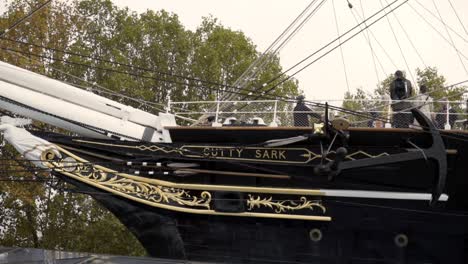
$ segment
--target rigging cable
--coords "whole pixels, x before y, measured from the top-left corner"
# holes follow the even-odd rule
[[[31,11],[26,15],[13,23],[12,25],[0,32],[0,37],[1,37],[6,34],[10,31],[17,27],[19,25],[24,21],[29,18],[49,4],[52,0],[48,0]]]
[[[0,38],[3,38],[3,36],[16,27],[22,23],[22,22],[31,17],[37,12],[39,11],[49,4],[52,0],[48,0],[33,10],[25,16],[15,22],[10,26],[6,29],[4,31],[0,32]]]
[[[416,83],[415,79],[409,66],[405,56],[403,52],[402,48],[399,42],[393,27],[388,16],[387,15],[386,19],[390,28],[394,38],[396,42],[399,49],[401,55],[403,59],[409,74],[411,77],[413,83]],[[379,0],[381,4],[382,8],[384,5],[382,1],[382,0]]]
[[[463,80],[465,81],[462,81],[445,86],[439,88],[426,93],[426,95],[428,95],[438,91],[452,88],[465,83],[468,83],[468,80]],[[368,112],[374,111],[379,109],[380,108],[384,107],[388,107],[388,105],[392,105],[385,102],[382,104],[366,110]],[[374,117],[370,117],[372,118],[365,120],[365,121],[376,120],[386,122],[389,120],[383,119],[379,119]],[[467,91],[460,91],[460,92],[450,96],[451,98],[455,95],[462,94],[466,92]],[[420,95],[415,95],[411,97],[406,100],[411,100],[416,98]],[[411,107],[406,109],[400,110],[403,111],[407,111],[414,107]],[[344,119],[350,115],[345,115],[347,116],[343,116]],[[427,104],[428,103],[424,103],[423,105]],[[364,121],[360,121],[360,122],[364,122]]]
[[[342,62],[344,73],[345,80],[346,82],[348,94],[350,92],[350,88],[347,72],[345,61],[343,51],[341,44],[341,38],[339,38],[340,50],[340,51]],[[332,4],[333,8],[335,22],[337,34],[339,37],[340,35],[339,27],[335,7],[334,0],[332,0]]]
[[[74,76],[74,77],[79,79],[85,82],[91,83],[90,82],[82,79],[78,77]],[[83,65],[82,66],[88,67],[92,67],[94,66],[88,65]],[[30,53],[28,53],[28,55],[33,55]],[[127,73],[125,72],[121,72],[125,74]],[[70,74],[64,73],[66,74],[70,76]],[[252,94],[246,94],[250,96]],[[17,52],[21,52],[16,50],[15,50]],[[134,74],[136,76],[140,76],[135,74]],[[245,95],[241,93],[239,93],[242,95]],[[199,88],[203,88],[201,87],[196,87]],[[93,84],[94,86],[97,84]],[[104,88],[104,89],[106,88],[102,87],[100,88]],[[239,94],[238,92],[237,94]],[[23,53],[24,55],[24,52]]]
[[[372,60],[374,68],[374,69],[378,83],[380,83],[380,80],[376,63],[376,57],[379,62],[380,66],[383,68],[373,48],[369,34],[369,29],[367,29],[363,35],[367,42],[371,51]],[[359,0],[362,14],[362,17],[365,18],[365,15],[362,3],[362,0]],[[368,24],[364,23],[365,26],[368,26],[366,25]],[[358,13],[358,12],[359,11],[355,12]],[[351,11],[353,10],[352,8]],[[385,72],[384,73],[385,75]]]
[[[249,80],[257,75],[260,70],[269,62],[274,55],[278,53],[281,49],[305,23],[318,9],[317,6],[304,20],[302,18],[312,7],[318,0],[313,0],[288,26],[270,45],[262,54],[259,58],[256,59],[238,79],[234,82],[233,86],[238,88],[243,89]],[[292,33],[288,33],[301,19],[302,20]],[[281,39],[286,36],[284,40],[280,43],[278,47],[274,48]],[[227,99],[232,99],[234,96],[228,96]],[[270,51],[273,49],[275,50],[270,54]],[[319,6],[323,3],[323,0]],[[290,34],[287,36],[285,35]]]
[[[409,3],[408,3],[410,7],[425,23],[430,27],[444,40],[451,46],[458,51],[461,56],[466,60],[468,60],[468,57],[466,56],[454,46],[452,44],[449,40],[428,21],[427,20],[427,19],[418,12],[416,8],[415,8]],[[417,0],[416,3],[418,3]]]
[[[340,46],[338,45],[336,46],[335,46],[330,50],[318,57],[318,58],[307,64],[292,74],[288,77],[284,79],[268,90],[267,92],[272,90],[283,83],[290,79],[308,67],[333,51]],[[370,27],[379,21],[390,13],[394,11],[410,0],[405,0],[405,1],[389,11],[389,12],[382,16],[377,19],[356,33],[342,42],[342,46],[344,44],[353,38],[366,29]],[[372,17],[377,14],[376,12],[374,15],[366,19],[367,20],[368,20]],[[398,0],[395,0],[395,1],[390,4],[392,4]],[[382,10],[377,13],[381,12],[384,9],[380,9]],[[291,67],[288,71],[292,69]]]
[[[461,26],[464,30],[467,35],[468,35],[468,32],[465,26],[461,20],[454,6],[451,1],[452,0],[448,0],[449,3],[459,22]]]
[[[274,54],[277,54],[283,46],[287,44],[290,40],[305,24],[318,10],[322,7],[326,0],[322,0],[302,21],[289,35],[280,45],[274,52]],[[233,106],[232,104],[228,104],[230,105],[220,107],[221,110],[225,111],[225,110],[229,111]],[[265,84],[262,84],[262,89],[267,86],[267,83],[263,83]],[[232,99],[235,97],[232,95],[227,99]],[[313,5],[312,4],[317,1],[315,1],[309,5],[308,8]],[[245,88],[245,84],[242,88],[240,86],[241,90]],[[254,93],[249,92],[249,96],[253,94]],[[264,92],[261,92],[261,95],[264,95]],[[265,66],[262,63],[261,67]],[[199,119],[200,121],[203,117],[203,116]],[[242,107],[243,108],[246,106]]]
[[[365,30],[365,34],[363,34],[364,39],[367,45],[368,45],[371,52],[372,60],[374,68],[374,72],[375,72],[378,83],[380,83],[380,79],[378,73],[377,67],[376,66],[376,62],[375,58],[377,58],[378,63],[381,68],[383,73],[385,74],[385,69],[384,71],[383,66],[375,52],[371,43],[371,41],[369,35],[369,31],[371,30],[367,29],[369,30]],[[354,10],[351,6],[350,11],[357,25],[358,24],[359,24],[361,20],[364,21],[365,17],[364,12],[362,8],[362,4],[361,2],[361,7],[363,15],[361,19],[361,17],[358,12],[354,12]],[[364,23],[365,27],[368,24]],[[361,29],[361,25],[359,28]],[[356,18],[359,17],[359,19]]]
[[[372,30],[369,29],[367,32],[369,32],[374,41],[378,44],[380,48],[384,53],[389,61],[390,61],[394,68],[398,68],[392,58],[380,42],[376,37],[372,31]],[[365,19],[358,14],[360,13],[357,13],[351,12],[357,24],[358,22],[360,20],[364,20]],[[384,73],[386,72],[383,67],[383,65],[378,57],[377,57],[379,64],[379,65]],[[357,14],[357,19],[355,16]]]
[[[192,81],[229,88],[235,88],[235,86],[230,86],[215,82],[202,80],[202,79],[179,75],[161,71],[153,70],[144,67],[132,65],[115,61],[106,60],[96,56],[91,56],[63,50],[33,43],[2,37],[0,39],[20,44],[25,45],[41,48],[57,52],[73,56],[77,56],[79,57],[86,58],[97,61],[111,64],[126,67],[140,71],[152,73],[157,73],[161,75],[168,75],[166,76],[181,78],[187,80]]]
[[[417,0],[414,1],[423,9],[430,14],[430,15],[441,23],[442,23],[441,19],[438,17],[436,15],[423,5]],[[468,43],[468,40],[464,38],[461,34],[454,30],[453,28],[448,25],[447,26],[447,27],[450,31],[456,35],[466,43]],[[430,22],[425,22],[428,23]]]
[[[0,49],[17,52],[31,56],[45,58],[51,58],[46,56],[45,56],[27,52],[21,51],[0,46]],[[252,95],[254,91],[246,90],[245,89],[242,91],[246,92],[250,92],[249,93],[245,93],[238,91],[227,91],[227,92],[247,97]],[[280,99],[285,100],[294,100],[294,98],[290,98],[283,96],[279,97],[267,97],[266,99],[276,100]],[[350,110],[333,106],[330,106],[330,108],[336,110],[341,111],[339,110],[346,111],[347,113],[351,113],[358,114]],[[322,107],[326,107],[324,106],[326,105],[317,103],[309,102],[315,106]],[[78,63],[81,66],[86,67],[97,68],[94,66],[83,64]],[[99,67],[98,69],[105,70],[114,71],[116,70],[104,68]],[[219,91],[219,89],[213,88],[208,88],[215,91]],[[204,87],[193,86],[196,88],[202,88]],[[71,62],[69,63],[76,64],[78,64],[73,62]],[[56,60],[60,61],[62,60],[58,59]],[[125,72],[121,72],[124,73],[125,75]]]
[[[342,108],[331,106],[334,107],[330,109],[332,109],[343,112],[348,113],[352,113],[350,114],[365,116],[364,114],[354,111],[352,111]],[[324,105],[322,104],[314,103],[312,102],[308,102],[316,106],[320,107],[324,107]],[[247,94],[240,93],[237,93],[235,94],[245,95]],[[287,98],[283,96],[282,99]],[[290,100],[290,98],[288,98],[286,99]],[[277,99],[279,98],[275,98],[273,99]],[[93,67],[91,66],[90,66],[88,67]],[[248,95],[252,95],[250,94],[249,94]],[[143,99],[142,101],[144,101]]]
[[[440,100],[436,101],[430,102],[425,102],[417,106],[414,105],[408,108],[397,111],[398,112],[407,112],[414,108],[415,108],[426,105],[430,103],[434,103],[443,102],[446,100]],[[382,118],[374,118],[373,116],[373,118],[365,120],[353,122],[353,124],[361,123],[366,122],[372,120],[376,120],[384,122],[387,122],[387,120]],[[458,96],[459,96],[465,93],[467,91],[461,91],[453,94],[445,97],[446,99],[447,100],[453,97]],[[420,125],[417,125],[413,124],[413,126],[421,128],[424,128]],[[461,83],[463,83],[468,82],[468,80],[465,81]],[[391,123],[394,124],[395,120]],[[369,111],[374,111],[372,110],[366,110]],[[430,93],[425,93],[428,94]]]
[[[85,90],[89,90],[103,92],[103,89],[106,93],[122,97],[123,98],[129,99],[129,100],[152,105],[151,107],[159,111],[163,111],[153,105],[158,105],[165,106],[162,104],[145,101],[144,102],[138,99],[133,98],[113,91],[102,86],[101,86],[95,82],[90,82],[72,74],[68,73],[56,68],[49,65],[50,68],[61,73],[86,83],[94,87],[98,87],[102,89],[102,90],[93,88],[86,87],[65,81],[61,81],[61,82],[77,87],[81,88]],[[46,56],[18,50],[8,48],[0,46],[0,48],[16,56],[21,56],[36,63],[39,66],[45,66],[38,60],[28,57],[24,56],[27,55],[34,57],[39,57],[44,59],[48,59],[49,61],[54,60],[59,61],[66,62],[59,59],[54,58]],[[87,66],[91,68],[93,66]],[[80,65],[83,66],[85,65]]]
[[[441,19],[442,23],[444,26],[446,32],[448,36],[450,41],[456,52],[460,62],[461,63],[464,70],[468,77],[468,71],[460,55],[459,51],[456,47],[452,37],[449,31],[448,30],[446,23],[444,22],[439,10],[434,0],[432,0],[434,6],[440,19]]]
[[[403,26],[398,17],[396,13],[393,13],[393,15],[395,18],[400,27],[403,31],[408,40],[418,57],[421,61],[425,68],[427,68],[427,66],[425,62],[420,53],[414,44],[410,36],[406,30]],[[385,0],[385,3],[388,3],[388,0]]]
[[[330,109],[338,111],[345,113],[363,117],[370,117],[370,115],[356,111],[351,110],[340,107],[333,106],[329,106]],[[289,98],[284,96],[280,96],[276,97],[271,97],[267,99],[271,99],[280,100],[283,101],[294,100],[293,98]],[[307,101],[306,102],[314,106],[321,107],[325,107],[325,105],[319,103]],[[229,92],[245,96],[252,95],[239,92],[229,91]],[[32,56],[36,55],[31,53]],[[38,55],[36,56],[40,56],[42,55]],[[88,67],[92,67],[94,66],[90,66]]]
[[[17,40],[10,39],[4,38],[0,38],[1,39],[25,45],[29,45],[59,52],[76,56],[93,59],[99,61],[128,67],[132,67],[140,69],[140,70],[152,72],[152,70],[144,68],[133,66],[126,64],[114,62],[106,60],[100,58],[81,54],[77,53],[69,52],[58,49]],[[46,59],[59,61],[64,63],[78,65],[84,67],[97,69],[109,71],[116,71],[114,69],[104,68],[87,64],[80,63],[76,63],[68,60],[53,58],[49,56],[40,55],[18,50],[10,49],[8,51],[12,51],[20,53],[31,56],[38,57]],[[77,76],[68,73],[53,67],[49,66],[53,69],[64,74],[97,87],[101,88],[109,93],[123,97],[134,101],[139,100],[134,98],[121,94],[109,89],[96,84],[96,83],[85,80]],[[182,84],[182,83],[176,81],[165,79],[161,79],[154,77],[133,73],[126,71],[118,71],[118,73],[125,74],[140,78],[149,78],[171,83]],[[242,89],[236,87],[213,82],[205,81],[188,77],[173,75],[179,77],[184,77],[185,79],[194,80],[211,84],[221,87],[234,88],[237,90],[241,91]],[[147,103],[163,106],[165,105],[158,103],[144,101]],[[201,88],[206,88],[198,85],[187,85],[192,87]],[[4,50],[8,50],[5,46]],[[100,91],[99,89],[95,89],[96,91]],[[168,75],[172,74],[166,73]],[[138,102],[142,103],[141,101]]]
[[[371,55],[376,58],[381,70],[384,74],[384,76],[386,72],[381,61],[372,47],[371,42],[369,35],[368,33],[367,36],[365,34],[364,37],[369,46],[371,50]],[[395,64],[391,58],[385,50],[380,43],[369,29],[365,32],[370,33],[374,40],[375,41],[379,44],[380,48],[384,50],[385,53],[393,65],[395,65]],[[359,23],[359,20],[363,20],[359,14],[360,13],[354,12],[351,9],[351,13],[356,23]],[[378,82],[380,83],[379,77],[378,76],[374,58],[373,60],[374,64],[374,69],[376,73]]]
[[[70,61],[37,54],[9,48],[0,46],[0,49],[11,52],[22,54],[22,56],[26,55],[45,59],[58,61],[69,64],[76,65],[81,67],[90,68],[112,72],[117,73],[129,75],[134,77],[143,78],[153,79],[153,77],[140,75],[124,71],[117,70],[108,68],[104,68],[81,63],[74,62]],[[87,83],[93,87],[97,87],[101,89],[98,89],[90,89],[97,91],[105,90],[105,93],[111,94],[117,96],[131,100],[145,105],[149,104],[153,108],[159,111],[164,112],[163,110],[154,106],[154,105],[158,105],[164,107],[166,105],[159,103],[151,102],[139,99],[136,99],[126,95],[121,94],[104,87],[100,85],[95,82],[91,82],[83,79],[82,78],[53,67],[49,65],[50,68],[57,71],[86,83]],[[75,84],[64,82],[71,85],[85,89],[89,89],[88,88]],[[178,84],[182,84],[186,85],[187,84],[179,82],[171,81],[167,81],[169,82]],[[193,85],[188,85],[186,86],[193,86],[191,87],[204,88],[199,86]],[[36,60],[39,65],[44,66],[40,62]],[[184,108],[180,110],[185,110]]]
[[[49,65],[47,66],[52,69],[63,74],[68,76],[72,78],[86,83],[93,88],[83,86],[75,83],[71,83],[66,81],[60,81],[72,86],[80,88],[84,90],[90,91],[94,91],[98,93],[102,93],[115,96],[129,100],[151,108],[161,112],[166,112],[160,108],[156,107],[157,106],[165,107],[167,106],[161,103],[151,102],[141,99],[136,98],[114,91],[96,83],[97,82],[92,82],[54,67]],[[30,57],[26,57],[24,54],[35,57],[41,57],[41,55],[34,54],[17,50],[2,48],[0,45],[0,49],[3,49],[12,54],[16,56],[20,56],[36,63],[38,66],[45,67],[39,60]],[[44,57],[50,61],[54,60],[61,61],[68,64],[68,61],[63,61],[59,59],[55,59],[51,57]],[[171,107],[181,111],[187,111],[186,109],[175,107]],[[188,119],[178,115],[174,115],[177,117],[183,119]],[[88,64],[87,68],[92,68],[94,67]],[[124,86],[123,89],[127,89]]]
[[[317,54],[321,51],[332,45],[332,44],[359,27],[364,23],[360,23],[360,24],[353,27],[347,31],[320,48],[300,61],[281,73],[276,76],[267,82],[267,84],[270,84],[279,79],[288,72],[292,70],[300,65],[309,59],[313,56]],[[383,9],[380,10],[369,17],[365,20],[367,21],[371,19],[383,11]],[[278,84],[266,91],[267,93],[276,88],[279,84]],[[386,7],[388,7],[392,5],[398,1],[399,0],[395,0]],[[280,84],[287,80],[291,78],[289,78],[280,83]],[[353,38],[356,34],[352,36]],[[359,33],[362,31],[358,32]]]
[[[208,87],[204,87],[196,85],[190,85],[185,83],[174,81],[166,80],[162,80],[155,77],[141,75],[124,71],[117,70],[113,69],[100,67],[71,61],[54,58],[47,56],[33,53],[5,47],[0,46],[0,49],[13,52],[19,53],[25,55],[46,59],[58,61],[82,67],[91,68],[106,71],[123,74],[129,75],[135,77],[141,78],[152,79],[160,81],[166,81],[172,83],[189,86],[189,87],[200,88],[200,89],[205,88],[212,90],[218,91],[219,89]],[[84,82],[92,84],[94,86],[99,86],[98,84],[92,83],[81,78],[77,76],[74,76]],[[234,92],[232,92],[243,95],[245,94]],[[108,89],[106,90],[113,91]],[[231,92],[233,91],[228,91]]]

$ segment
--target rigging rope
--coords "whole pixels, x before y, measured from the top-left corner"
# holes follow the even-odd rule
[[[371,117],[370,114],[367,114],[356,111],[349,110],[344,108],[333,106],[329,106],[330,109],[338,111],[345,113],[363,117]],[[292,98],[290,98],[283,96],[279,97],[275,97],[271,98],[271,97],[268,99],[274,99],[284,101],[288,101],[295,100]],[[325,107],[325,105],[323,104],[307,101],[306,102],[314,106],[323,107]],[[246,96],[252,94],[246,94],[244,93],[229,91],[240,95]],[[376,20],[374,23],[377,22]]]
[[[342,108],[336,107],[332,108],[338,111],[346,111],[347,113],[362,114],[355,112]],[[241,93],[235,93],[237,94],[250,96],[252,93],[252,91],[250,91],[249,94]],[[321,107],[325,107],[324,106],[323,104],[313,103],[312,103],[313,105]],[[383,16],[376,21],[375,21],[371,24],[366,27],[369,27],[375,23],[383,17]],[[289,100],[292,98],[283,97],[279,97],[287,100]],[[399,5],[399,6],[392,10],[393,12],[396,8],[400,7],[403,3]],[[351,38],[355,36],[357,34],[361,32],[359,32],[352,36]],[[87,67],[93,67],[88,65]],[[273,99],[278,99],[278,97],[277,97]],[[349,37],[346,41],[350,39]],[[331,52],[330,50],[329,52]],[[310,101],[309,103],[311,103]]]
[[[439,9],[436,4],[434,0],[432,0],[434,6],[440,19],[441,19],[442,23],[444,26],[446,32],[448,36],[450,41],[456,52],[460,62],[461,63],[464,70],[468,77],[468,71],[460,55],[458,48],[456,48],[455,44],[449,31],[448,30],[446,23],[444,22],[439,10]]]
[[[388,16],[387,15],[386,19],[393,35],[399,49],[401,55],[403,59],[409,74],[410,74],[412,82],[416,84],[415,79],[409,66],[405,56],[403,52],[402,48],[399,42],[393,27]],[[379,0],[381,4],[382,8],[384,5],[382,1],[382,0]]]
[[[442,102],[444,102],[449,99],[453,97],[459,96],[465,93],[467,91],[461,91],[445,97],[447,99],[435,101],[430,102],[430,101],[422,103],[422,104],[415,106],[417,105],[414,105],[408,108],[397,111],[396,111],[393,113],[407,112],[414,108],[417,108],[424,105]],[[359,123],[365,122],[369,121],[374,120],[385,122],[389,121],[387,120],[382,118],[378,118],[372,117],[372,118],[365,120],[353,122],[354,124]],[[424,127],[420,125],[412,124],[414,127],[423,128],[425,128]],[[433,91],[429,92],[425,94],[428,95],[432,92],[435,92]],[[392,124],[396,124],[394,123],[397,121],[393,120]],[[465,81],[461,83],[463,83],[468,82],[468,80]],[[365,110],[369,112],[374,110]]]
[[[429,95],[435,92],[442,90],[449,89],[462,84],[467,83],[468,83],[468,80],[463,80],[465,81],[462,81],[445,86],[438,89],[435,89],[424,94]],[[371,112],[383,107],[387,107],[392,104],[391,103],[387,103],[385,102],[381,104],[374,107],[370,109],[366,109],[367,112]],[[389,121],[385,119],[380,119],[373,117],[372,117],[369,119],[365,121],[376,120],[377,120],[385,122]],[[418,97],[420,95],[415,95],[405,100],[412,100]],[[411,109],[412,108],[410,108],[401,110],[402,111],[407,111]],[[346,118],[350,116],[348,115],[346,115],[341,118]],[[467,91],[461,91],[460,94],[462,94],[466,92]]]
[[[438,17],[436,15],[423,5],[417,0],[414,1],[423,9],[430,14],[430,15],[441,23],[442,23],[441,19]],[[449,30],[456,35],[466,43],[468,43],[468,40],[466,39],[460,34],[448,25],[446,25]],[[419,15],[424,20],[428,23],[430,24],[423,16]],[[415,9],[411,6],[413,5],[409,4],[413,9],[414,11]]]
[[[403,26],[398,17],[396,13],[393,13],[393,15],[395,18],[400,27],[403,31],[408,40],[418,57],[421,61],[425,68],[427,68],[427,66],[425,62],[420,53],[414,44],[410,36],[406,30]],[[384,0],[386,1],[384,2],[388,4],[388,0]]]
[[[268,90],[267,92],[272,90],[286,81],[290,79],[311,65],[330,53],[340,46],[338,45],[325,53],[306,65],[295,72],[288,77],[284,79],[280,82]],[[400,7],[404,4],[408,2],[410,0],[405,0],[405,1],[391,10],[390,11],[390,12],[380,17],[356,33],[342,42],[342,46],[344,44],[353,38],[366,29],[370,27],[379,21],[386,16]],[[366,19],[367,21],[377,13],[374,14],[374,15]],[[393,3],[397,1],[398,0],[395,0]],[[382,10],[378,12],[380,12],[384,9],[380,9]]]
[[[326,0],[322,0],[299,24],[299,25],[294,28],[293,30],[286,38],[276,49],[273,53],[272,56],[273,56],[279,52],[281,48],[285,46],[292,38],[305,24],[322,6],[324,4]],[[225,111],[229,111],[235,105],[229,104],[228,105],[224,105],[220,106],[219,110]],[[308,10],[317,1],[315,0],[305,9]],[[233,100],[234,96],[232,93],[227,99],[229,100]],[[243,86],[239,87],[241,91],[242,90],[245,90],[246,81]],[[264,66],[268,61],[264,61],[259,67],[263,68]],[[263,83],[261,90],[262,89],[268,85],[267,83]],[[203,117],[200,117],[199,121],[202,121],[205,116],[201,116]],[[307,13],[305,12],[306,11],[302,12],[300,16],[304,16],[302,15]],[[253,92],[249,92],[248,95],[249,96],[253,94]],[[262,95],[266,94],[263,92],[261,92],[261,96]],[[300,20],[296,19],[293,23]],[[259,69],[258,67],[257,72],[259,72],[260,68]],[[246,97],[245,97],[241,99],[246,99]],[[288,27],[288,29],[290,28],[292,27]],[[253,76],[249,77],[252,78]]]
[[[367,42],[371,51],[372,60],[374,68],[374,69],[378,83],[380,83],[380,80],[376,63],[376,57],[379,62],[381,67],[383,68],[373,48],[370,38],[369,33],[369,29],[367,29],[363,35]],[[365,18],[365,15],[362,3],[362,0],[359,0],[362,14],[362,17]],[[368,26],[366,25],[368,24],[364,23],[365,26]],[[352,8],[351,10],[353,10]],[[385,72],[384,73],[385,75]]]
[[[153,108],[159,111],[164,111],[154,106],[154,105],[158,105],[165,106],[162,104],[136,99],[116,92],[115,92],[100,85],[96,83],[85,80],[79,77],[61,70],[49,65],[50,68],[56,71],[78,80],[87,83],[93,87],[97,87],[101,89],[85,87],[77,84],[71,83],[65,81],[61,81],[61,82],[77,87],[87,90],[92,90],[107,93],[113,95],[119,96],[123,98],[129,99],[129,100],[141,103],[148,104]],[[16,56],[20,56],[34,62],[39,66],[44,66],[40,61],[30,57],[26,57],[25,55],[33,56],[34,57],[38,57],[51,60],[61,61],[62,60],[50,57],[22,51],[8,48],[0,46],[0,48]],[[89,68],[93,68],[90,65]]]
[[[391,58],[374,35],[370,29],[369,28],[366,32],[371,34],[371,35],[375,41],[379,44],[380,48],[384,50],[385,53],[388,57],[390,61],[394,64],[393,60]],[[374,49],[371,48],[371,52],[373,56],[375,56],[379,65],[381,69],[384,74],[384,76],[386,72],[381,61],[375,52]],[[351,14],[352,14],[355,21],[358,24],[360,20],[364,20],[364,18],[360,16],[358,12],[353,12],[353,10],[351,10]],[[364,35],[366,42],[372,47],[370,44],[370,40],[369,35],[367,35],[367,39],[365,35]],[[374,63],[374,70],[375,68],[375,61]],[[379,79],[377,76],[377,80]]]
[[[249,80],[257,75],[263,68],[286,44],[296,33],[305,24],[324,2],[323,0],[312,12],[303,19],[303,17],[312,7],[318,0],[313,0],[288,26],[270,45],[259,58],[257,58],[239,78],[234,82],[233,86],[237,88],[244,89]],[[228,100],[233,98],[233,95],[227,97]],[[274,47],[281,41],[283,41],[276,48]],[[299,25],[295,27],[295,26],[299,21]],[[280,40],[284,37],[285,37],[285,40]],[[293,29],[292,33],[288,32]],[[270,53],[274,48],[274,51]]]
[[[390,61],[394,68],[398,68],[392,58],[388,53],[387,51],[380,42],[374,34],[372,30],[369,29],[368,31],[372,37],[374,41],[378,44],[380,48],[384,53],[389,61]],[[361,20],[363,20],[365,19],[358,14],[360,13],[357,13],[351,12],[357,24]],[[386,72],[383,67],[383,65],[379,59],[377,57],[379,64],[381,68],[384,73]],[[357,17],[356,19],[355,15],[357,16]]]
[[[339,39],[353,31],[362,25],[364,23],[360,23],[347,31],[340,36],[336,38],[303,59],[286,70],[276,76],[266,83],[270,84],[283,77],[287,73],[300,65],[312,57],[333,44],[339,40]],[[294,73],[294,74],[289,76],[267,90],[264,93],[268,93],[283,83],[290,79],[296,74],[300,72],[314,63],[341,45],[339,45],[334,47],[331,51],[326,52],[326,53],[315,60]],[[383,7],[382,9],[370,16],[364,21],[368,21],[382,12],[384,11]],[[359,30],[359,31],[340,44],[342,45],[358,34],[364,30]],[[387,15],[384,15],[366,27],[369,27]],[[395,0],[386,7],[388,7],[400,0]],[[404,0],[403,4],[407,2],[409,0]],[[402,5],[400,5],[393,9],[392,11],[399,7]]]
[[[408,3],[411,8],[426,24],[430,27],[444,40],[451,46],[458,51],[461,56],[465,59],[468,60],[468,57],[466,56],[454,46],[452,44],[446,37],[439,31],[423,16],[418,12],[416,8],[415,8],[409,3]],[[417,0],[416,3],[418,3]]]
[[[329,108],[335,110],[345,112],[345,113],[357,115],[364,116],[364,114],[350,110],[338,107],[333,106],[329,106]],[[0,46],[0,49],[3,49],[27,54],[31,56],[44,57],[44,56],[31,53],[24,52],[3,47]],[[294,98],[290,98],[283,96],[279,97],[270,97],[266,99],[279,100],[285,101],[290,100],[294,100]],[[248,94],[240,92],[228,91],[229,93],[233,93],[244,96],[248,96],[252,95],[252,91],[251,90]],[[325,107],[325,104],[323,104],[312,102],[307,102],[310,104],[320,107]],[[94,66],[87,65],[87,67],[92,67]],[[107,68],[100,68],[104,70]],[[214,89],[212,90],[216,90],[218,89]],[[249,90],[245,90],[243,91],[247,91]],[[112,133],[115,134],[117,133]]]
[[[346,83],[348,94],[350,91],[350,87],[348,79],[346,66],[344,57],[343,50],[341,44],[341,38],[339,38],[340,50],[341,57],[344,73],[344,75]],[[338,23],[335,6],[334,0],[332,0],[332,4],[333,8],[335,23],[336,27],[337,35],[340,36],[339,26]]]
[[[468,35],[468,32],[464,24],[461,20],[454,6],[451,1],[452,0],[448,0],[449,3],[451,7],[459,22],[461,26],[464,30],[467,35]]]
[[[167,76],[180,78],[191,81],[194,81],[206,84],[215,85],[220,87],[233,88],[237,87],[222,84],[217,82],[207,81],[200,79],[171,73],[154,70],[139,66],[132,65],[115,61],[106,60],[96,56],[91,56],[63,50],[46,46],[8,38],[0,37],[1,40],[4,40],[17,43],[19,44],[31,46],[45,49],[65,54],[74,56],[78,56],[84,58],[86,58],[97,61],[111,64],[126,67],[131,69],[135,69],[140,71],[152,73],[156,73]],[[169,79],[168,82],[172,82]]]
[[[10,31],[17,27],[19,25],[24,21],[34,15],[34,14],[42,9],[48,5],[52,0],[48,0],[31,11],[28,14],[16,21],[10,26],[6,29],[0,32],[0,37],[2,37]]]

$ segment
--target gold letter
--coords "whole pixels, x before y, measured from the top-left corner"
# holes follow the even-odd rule
[[[277,150],[271,150],[271,158],[274,159],[278,159],[277,154]]]
[[[238,158],[242,157],[241,156],[241,152],[242,154],[243,149],[237,149],[238,154]]]
[[[283,159],[286,160],[285,151],[286,150],[281,150],[283,151],[279,151],[279,159]]]
[[[204,148],[203,151],[203,155],[205,156],[209,156],[210,155],[209,152],[210,149],[208,148]]]
[[[261,150],[256,150],[256,151],[255,154],[256,152],[255,158],[261,158]]]

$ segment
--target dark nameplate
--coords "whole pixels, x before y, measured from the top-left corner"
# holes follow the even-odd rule
[[[258,162],[294,163],[299,164],[307,163],[313,160],[320,158],[321,156],[305,148],[274,148],[252,147],[242,147],[220,146],[210,146],[186,145],[181,147],[186,157],[201,158],[209,158],[231,160],[253,161]]]

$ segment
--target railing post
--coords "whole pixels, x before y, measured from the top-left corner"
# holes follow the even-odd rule
[[[387,121],[384,126],[386,128],[391,128],[392,126],[390,121],[391,117],[391,106],[392,102],[391,99],[387,100],[386,99],[388,98],[382,98],[388,102],[387,113]]]
[[[277,106],[278,100],[275,100],[274,104],[273,119],[269,126],[272,127],[278,127],[278,125],[276,121],[277,119]]]
[[[222,124],[218,122],[219,114],[220,102],[218,99],[216,102],[217,106],[216,104],[215,122],[212,123],[213,128],[214,127],[221,127],[222,125]]]
[[[171,100],[169,96],[168,100],[168,104],[166,109],[166,113],[169,113],[171,110]]]
[[[449,110],[450,104],[449,106],[449,102],[447,99],[446,104],[446,122],[444,128],[444,130],[450,130],[451,128],[451,126],[449,120],[450,116],[449,118]]]

